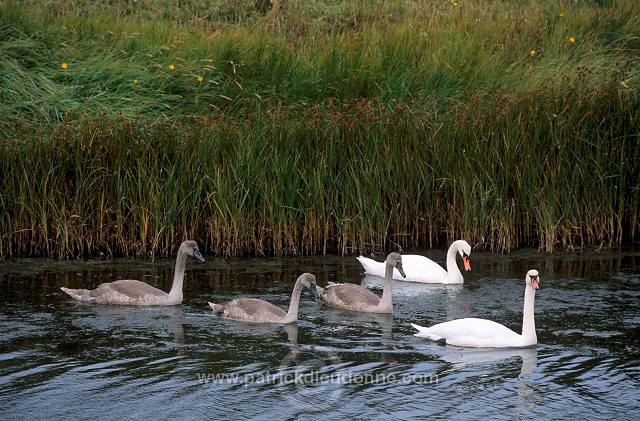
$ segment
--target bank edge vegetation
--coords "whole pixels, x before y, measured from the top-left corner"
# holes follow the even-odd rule
[[[442,245],[458,237],[501,252],[530,245],[549,252],[559,248],[623,244],[640,234],[640,4],[636,1],[340,1],[171,1],[104,2],[52,1],[0,1],[0,256],[20,256],[171,255],[173,246],[186,238],[197,239],[209,253],[224,255],[296,255],[365,252]]]

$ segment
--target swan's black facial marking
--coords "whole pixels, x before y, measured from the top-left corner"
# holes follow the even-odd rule
[[[319,297],[316,286],[317,286],[317,281],[315,275],[314,275],[310,273],[304,273],[298,278],[302,280],[302,284],[311,291],[312,296],[315,301],[319,300]]]
[[[471,271],[471,262],[469,256],[466,252],[463,251],[463,261],[464,267],[467,272]]]
[[[406,275],[403,269],[402,264],[403,263],[398,263],[396,266],[396,270],[397,268],[403,278],[406,278]]]
[[[312,296],[312,298],[316,301],[320,300],[319,299],[319,296],[317,291],[316,284],[315,282],[312,282],[309,288],[311,292]]]
[[[539,289],[539,285],[540,279],[539,281],[539,276],[537,273],[529,275],[530,283],[531,285],[534,289],[535,290]]]
[[[206,261],[200,252],[198,248],[194,248],[192,256],[196,258],[200,263],[204,263]]]

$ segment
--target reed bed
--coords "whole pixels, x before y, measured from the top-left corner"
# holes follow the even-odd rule
[[[640,62],[640,7],[632,0],[612,2],[445,2],[195,1],[182,4],[150,1],[103,3],[52,1],[32,3],[0,2],[0,165],[0,256],[21,256],[170,255],[183,238],[197,239],[208,252],[220,255],[290,255],[369,252],[436,246],[461,237],[482,247],[503,251],[530,245],[548,251],[560,248],[622,244],[636,239],[640,229]]]

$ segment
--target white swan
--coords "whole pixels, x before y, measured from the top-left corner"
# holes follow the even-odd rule
[[[289,308],[287,312],[266,301],[253,298],[242,298],[236,299],[224,304],[208,303],[214,312],[222,315],[226,318],[241,321],[256,323],[264,323],[287,324],[296,322],[298,319],[299,303],[303,288],[308,288],[311,292],[314,299],[318,299],[316,287],[316,277],[310,273],[303,273],[296,281],[291,297]]]
[[[522,335],[518,334],[503,325],[486,319],[468,318],[454,320],[438,324],[428,328],[417,325],[411,324],[418,332],[414,335],[436,341],[445,340],[448,345],[471,347],[490,347],[494,348],[517,347],[527,347],[537,344],[534,316],[534,308],[535,290],[539,288],[538,270],[530,270],[526,276],[526,285],[524,303]]]
[[[392,252],[388,256],[384,264],[386,266],[382,298],[378,296],[363,286],[349,283],[341,284],[330,283],[326,288],[317,287],[318,294],[322,302],[330,307],[353,311],[376,313],[393,313],[392,294],[392,272],[395,268],[404,277],[403,264],[403,257],[398,253]]]
[[[425,283],[461,284],[464,280],[456,262],[456,253],[462,255],[465,271],[471,271],[471,263],[469,259],[471,252],[471,247],[465,240],[457,240],[450,245],[447,255],[446,270],[436,263],[426,257],[419,255],[403,255],[402,260],[404,269],[407,276],[403,279],[397,269],[393,271],[393,279]],[[360,256],[357,258],[364,268],[365,273],[382,277],[384,276],[385,266],[385,262],[378,262],[371,259]]]
[[[92,290],[82,289],[72,289],[61,287],[63,291],[76,300],[101,304],[128,305],[178,305],[182,303],[183,297],[183,282],[186,259],[190,254],[201,262],[205,261],[201,254],[195,241],[187,240],[182,243],[178,251],[172,287],[169,293],[163,291],[138,280],[118,280],[113,282],[100,284],[97,288]]]

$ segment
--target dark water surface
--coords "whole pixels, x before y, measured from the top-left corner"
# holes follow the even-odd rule
[[[33,259],[0,262],[0,419],[45,418],[247,418],[266,419],[319,418],[325,416],[388,419],[432,416],[438,418],[473,419],[567,418],[640,419],[640,254],[633,252],[551,256],[530,252],[507,254],[473,253],[474,271],[466,275],[464,286],[429,285],[395,282],[393,295],[395,311],[393,316],[358,314],[330,309],[312,301],[308,292],[303,293],[299,323],[290,327],[256,326],[214,317],[206,301],[223,301],[242,296],[260,297],[286,308],[295,278],[305,270],[315,273],[321,286],[328,281],[363,282],[381,294],[381,278],[363,278],[361,267],[353,257],[210,260],[206,264],[187,263],[185,301],[182,306],[135,308],[76,303],[60,291],[59,286],[91,288],[114,279],[139,279],[169,291],[175,261],[115,260],[109,261],[67,262]],[[541,287],[535,301],[538,348],[519,350],[475,350],[443,346],[414,337],[410,322],[427,325],[462,317],[487,317],[520,332],[525,272],[533,267],[541,272]],[[443,264],[445,250],[422,253]]]

